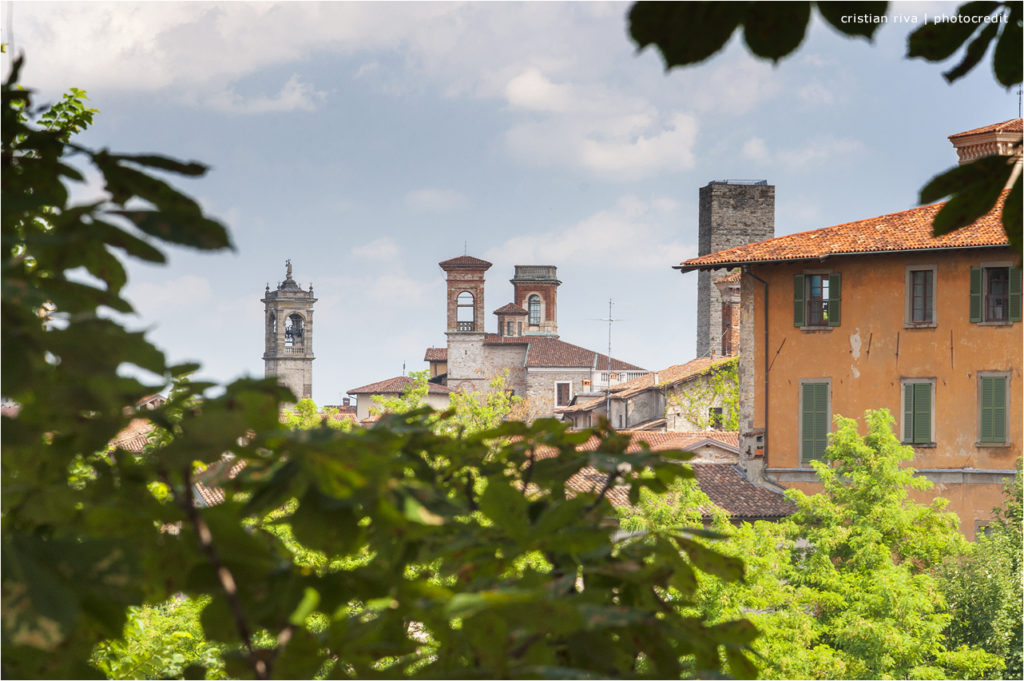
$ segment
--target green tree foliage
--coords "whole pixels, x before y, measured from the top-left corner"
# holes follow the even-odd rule
[[[79,678],[132,673],[121,661],[164,659],[165,647],[133,650],[136,625],[155,622],[152,608],[136,611],[122,640],[129,607],[164,603],[182,593],[201,613],[202,634],[183,624],[201,650],[169,661],[186,676],[221,672],[209,651],[222,651],[225,674],[241,677],[309,678],[317,674],[353,677],[668,677],[754,673],[747,655],[754,630],[742,618],[710,624],[668,606],[665,589],[675,583],[680,599],[692,598],[695,571],[710,571],[729,581],[742,578],[742,562],[694,540],[699,532],[673,528],[646,542],[618,534],[606,493],[624,483],[635,501],[644,488],[658,492],[692,471],[655,453],[625,454],[629,439],[607,431],[570,432],[555,420],[491,425],[490,410],[472,420],[483,430],[439,433],[429,409],[385,415],[374,429],[345,432],[309,422],[308,404],[299,409],[300,430],[281,423],[280,408],[295,397],[271,380],[238,379],[215,397],[204,396],[209,384],[183,384],[162,407],[143,413],[159,429],[151,450],[139,457],[107,446],[134,415],[127,407],[193,367],[170,367],[148,340],[100,314],[103,310],[132,311],[120,294],[127,275],[114,249],[150,262],[165,261],[154,240],[213,250],[231,247],[226,230],[189,198],[149,171],[197,177],[205,168],[155,155],[123,155],[91,150],[37,125],[30,92],[16,86],[20,59],[3,88],[3,196],[2,392],[23,405],[17,418],[4,417],[2,432],[2,675],[15,678]],[[223,485],[225,502],[206,508],[197,502],[195,482],[229,452],[246,467]],[[97,168],[110,198],[85,205],[69,205],[64,181],[82,181],[81,173],[66,162],[73,153]],[[571,495],[564,483],[587,464],[606,477],[596,492]],[[161,382],[153,386],[118,372],[127,363],[149,372]],[[576,447],[597,434],[596,450],[580,455]],[[175,618],[165,613],[158,630]]]
[[[937,573],[952,616],[947,635],[952,645],[977,646],[1002,657],[1006,668],[1001,676],[994,674],[990,678],[1024,678],[1022,663],[1024,615],[1022,611],[1024,576],[1022,572],[1022,487],[1021,460],[1017,459],[1017,476],[1006,485],[1004,506],[995,509],[996,519],[977,539],[964,555],[954,556],[941,565]]]
[[[798,50],[815,11],[828,26],[845,36],[871,39],[884,21],[888,2],[654,2],[641,0],[632,6],[628,18],[630,37],[641,50],[652,44],[661,53],[667,69],[698,64],[721,50],[736,30],[742,30],[744,42],[755,56],[776,62]],[[960,52],[960,62],[942,75],[951,83],[967,74],[982,61],[991,46],[991,63],[997,82],[1007,88],[1022,84],[1022,19],[1024,15],[1021,2],[1012,0],[1005,2],[967,2],[958,8],[955,21],[932,21],[915,30],[908,39],[907,57],[942,63]],[[933,232],[937,237],[970,224],[994,208],[1012,173],[1012,164],[1004,157],[994,156],[948,170],[929,181],[919,194],[922,205],[951,197],[934,219]],[[1002,219],[1009,242],[1020,254],[1022,250],[1022,178],[1018,176],[1005,202]],[[854,15],[864,20],[848,21]]]
[[[191,599],[179,596],[159,605],[130,608],[122,639],[101,642],[93,654],[92,663],[110,679],[136,679],[181,678],[188,667],[204,669],[206,679],[226,679],[221,648],[206,641],[200,622],[200,614],[208,599]]]
[[[723,551],[745,560],[747,572],[744,582],[729,582],[699,574],[695,605],[685,605],[684,614],[697,614],[712,622],[744,615],[763,633],[752,645],[761,658],[761,675],[766,678],[977,678],[999,671],[1001,661],[974,642],[945,635],[953,618],[932,570],[950,555],[960,555],[969,547],[957,530],[957,517],[942,510],[943,501],[925,507],[908,499],[908,489],[924,489],[930,484],[899,465],[912,457],[912,448],[901,446],[891,429],[892,419],[885,410],[865,414],[869,433],[859,436],[855,421],[838,417],[836,431],[827,452],[832,463],[813,462],[825,490],[812,496],[792,489],[787,494],[798,506],[797,514],[775,524],[762,521],[731,528],[723,515],[713,519],[713,529],[729,536]],[[691,494],[677,499],[690,508],[671,512],[659,503],[639,506],[648,527],[692,521],[706,500]]]

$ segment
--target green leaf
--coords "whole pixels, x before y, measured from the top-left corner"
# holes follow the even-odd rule
[[[929,23],[915,30],[908,39],[908,58],[920,57],[933,62],[942,61],[953,55],[984,22],[964,21],[938,21]],[[958,8],[957,16],[969,19],[975,17],[986,17],[998,8],[998,2],[968,2]]]
[[[1024,235],[1022,235],[1022,179],[1024,175],[1019,175],[1007,196],[1004,203],[1002,220],[1004,229],[1011,246],[1020,255],[1024,246]]]
[[[1000,84],[1006,87],[1022,83],[1022,64],[1021,55],[1024,50],[1022,43],[1022,8],[1020,2],[1009,3],[1009,10],[1006,24],[1002,24],[1002,31],[993,54],[993,64],[996,77]]]
[[[679,536],[674,536],[673,539],[680,548],[684,550],[689,558],[700,570],[716,576],[726,581],[735,581],[742,580],[744,575],[744,567],[742,559],[724,555],[706,547],[692,540]]]
[[[748,5],[743,21],[745,42],[755,55],[776,61],[796,50],[802,41],[810,20],[811,2],[753,2]]]
[[[108,157],[114,161],[127,161],[140,165],[167,171],[182,175],[198,177],[204,175],[209,168],[205,165],[194,161],[188,162],[182,162],[172,158],[160,155],[150,154],[133,155],[127,154],[112,154]]]
[[[642,0],[635,3],[629,13],[629,32],[640,51],[653,43],[661,53],[667,70],[677,66],[683,66],[703,61],[721,49],[741,22],[748,3],[692,2],[653,2]]]
[[[203,216],[197,211],[163,209],[165,210],[129,210],[111,211],[112,214],[119,215],[127,219],[145,233],[165,241],[204,250],[233,249],[227,230],[219,222]]]
[[[501,478],[493,477],[488,481],[487,486],[479,500],[480,510],[513,538],[520,541],[527,536],[529,529],[528,503],[522,492],[515,489]]]
[[[934,236],[940,236],[973,223],[993,208],[1012,171],[1012,165],[1005,156],[989,156],[970,163],[956,167],[934,178],[920,191],[921,204],[933,202],[952,193],[951,197],[935,217],[933,223]]]
[[[991,23],[984,26],[981,32],[971,41],[966,50],[962,61],[957,66],[943,74],[947,81],[951,83],[962,77],[972,70],[983,58],[988,46],[997,35],[999,24]]]

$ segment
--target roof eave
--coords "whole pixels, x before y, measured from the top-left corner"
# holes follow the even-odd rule
[[[818,256],[811,256],[795,258],[749,260],[697,265],[676,265],[671,267],[683,273],[699,270],[709,270],[767,264],[792,263],[811,261],[821,261],[837,257],[883,255],[913,253],[921,253],[943,251],[1010,248],[1008,243],[1002,244],[966,245],[924,248],[871,251],[854,251],[830,253]]]

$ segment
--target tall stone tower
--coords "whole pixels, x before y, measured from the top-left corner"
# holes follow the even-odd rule
[[[558,336],[557,323],[557,288],[561,283],[557,278],[557,267],[548,265],[516,265],[514,278],[510,280],[514,288],[514,303],[527,311],[527,325],[525,331],[525,335],[535,335]]]
[[[447,275],[446,305],[447,317],[446,331],[448,352],[448,386],[454,389],[476,391],[486,389],[488,377],[480,371],[485,337],[484,292],[486,271],[491,267],[491,263],[468,255],[464,255],[438,263]]]
[[[699,232],[698,255],[705,255],[729,248],[774,238],[774,211],[775,187],[764,180],[726,180],[710,182],[699,190]],[[711,356],[713,348],[717,356],[721,344],[722,322],[722,303],[720,291],[713,283],[729,274],[723,270],[707,271],[702,269],[698,274],[697,337],[696,357]]]
[[[267,286],[265,297],[261,300],[265,305],[265,349],[264,356],[266,377],[277,376],[280,384],[290,389],[298,399],[312,398],[313,328],[313,307],[315,300],[312,284],[306,292],[293,280],[291,260],[286,260],[286,279],[273,291]]]

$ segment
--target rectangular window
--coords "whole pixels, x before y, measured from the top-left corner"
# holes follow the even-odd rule
[[[801,381],[800,412],[800,431],[801,435],[800,458],[801,463],[807,463],[812,460],[819,460],[824,459],[831,419],[830,408],[830,381]]]
[[[507,321],[506,326],[506,335],[509,336],[513,336],[514,332],[514,325],[512,321]]]
[[[935,383],[934,379],[904,379],[902,383],[903,393],[902,399],[903,403],[902,411],[903,415],[902,440],[905,444],[934,444],[934,432],[933,408]]]
[[[1008,375],[992,375],[980,374],[979,379],[979,442],[1004,444],[1008,442],[1007,435],[1007,391]]]
[[[935,296],[935,267],[907,270],[907,323],[911,325],[933,325],[935,320],[934,306]]]
[[[799,274],[794,276],[794,325],[800,327],[814,327],[839,326],[841,317],[841,273],[829,274]]]
[[[723,426],[723,407],[711,407],[709,410],[709,418],[710,428],[713,430],[722,430]]]
[[[556,398],[556,406],[566,406],[569,404],[571,397],[571,382],[556,382],[555,386]]]
[[[990,266],[984,267],[970,268],[970,322],[1014,322],[1021,321],[1021,270],[1015,267],[1003,266]]]

